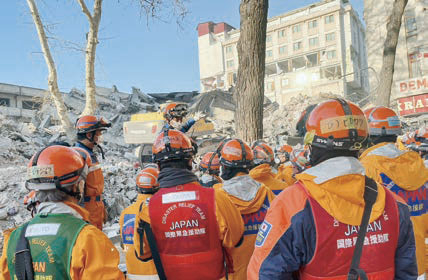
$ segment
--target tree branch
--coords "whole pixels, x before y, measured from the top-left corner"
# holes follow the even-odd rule
[[[81,7],[82,8],[82,12],[87,16],[90,23],[91,25],[93,21],[93,18],[84,1],[85,0],[77,0],[77,1]]]

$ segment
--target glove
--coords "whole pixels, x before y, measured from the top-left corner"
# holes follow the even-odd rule
[[[199,111],[195,113],[193,117],[193,118],[195,121],[196,122],[200,120],[201,119],[205,118],[207,116],[202,112]]]

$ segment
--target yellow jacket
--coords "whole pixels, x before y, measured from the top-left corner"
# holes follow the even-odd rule
[[[276,174],[276,179],[286,182],[287,186],[289,186],[293,185],[296,181],[296,180],[293,175],[293,166],[290,161],[285,163],[279,166],[277,176]]]
[[[124,279],[122,272],[118,269],[119,259],[119,253],[107,236],[93,225],[87,225],[82,229],[77,238],[72,251],[70,270],[70,277],[72,280],[89,279],[93,280],[100,279]],[[56,212],[50,211],[50,213],[64,213],[64,208],[69,213],[74,212],[86,221],[88,217],[88,212],[84,209],[73,203],[64,201],[64,203],[56,203],[56,205],[61,206],[60,212]],[[5,236],[2,256],[0,259],[0,279],[11,280],[7,264],[7,248],[9,235]]]
[[[419,190],[424,191],[420,188],[426,188],[426,183],[428,180],[428,170],[425,166],[423,159],[416,152],[408,150],[400,150],[397,146],[392,143],[381,143],[368,149],[361,155],[360,160],[366,170],[366,175],[371,178],[384,185],[404,198],[408,204],[408,201],[401,192],[397,193],[397,187],[407,192],[410,192]],[[426,257],[425,238],[428,238],[428,213],[411,217],[413,223],[416,246],[416,252],[418,264],[418,270],[419,276],[428,270],[428,259]],[[412,207],[423,207],[423,203],[417,205],[409,206],[412,213]]]
[[[249,174],[251,178],[264,185],[274,192],[276,195],[280,193],[283,189],[290,185],[275,176],[278,176],[274,174],[269,164],[262,164],[250,170]],[[279,170],[278,173],[279,175]]]
[[[133,235],[134,237],[135,220],[140,208],[140,206],[147,205],[152,194],[138,194],[136,202],[131,205],[123,210],[120,216],[119,222],[120,228],[120,234],[123,246],[124,251],[126,255],[127,274],[127,278],[132,279],[132,276],[137,275],[148,275],[157,276],[157,271],[154,264],[153,259],[151,259],[144,261],[138,259],[135,254],[134,244]]]
[[[242,173],[239,173],[238,176],[224,182],[221,187],[220,191],[227,195],[240,212],[244,220],[244,240],[240,246],[231,250],[231,254],[233,259],[234,269],[234,273],[229,275],[229,279],[234,280],[243,280],[247,279],[247,267],[254,250],[254,246],[257,235],[258,229],[262,222],[271,202],[275,197],[274,193],[267,187],[263,185],[261,185]],[[254,218],[258,216],[258,221]]]
[[[219,228],[219,238],[222,242],[222,246],[227,250],[233,248],[242,238],[244,228],[241,216],[239,212],[225,193],[217,189],[214,190],[215,200],[216,207],[215,211]],[[143,255],[140,254],[140,236],[135,229],[134,240],[135,252],[138,257],[142,259],[147,259],[151,257],[151,253],[146,236],[144,236],[143,243]],[[142,220],[150,224],[149,208],[148,205],[144,205],[136,217],[135,226],[137,227],[141,219]],[[200,183],[194,182],[196,184]]]

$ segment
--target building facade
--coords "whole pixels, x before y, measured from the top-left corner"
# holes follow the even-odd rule
[[[344,0],[326,0],[268,19],[267,25],[265,79],[265,95],[273,101],[284,104],[292,97],[300,94],[315,95],[324,93],[341,95],[348,98],[358,100],[365,97],[369,90],[367,57],[366,53],[364,28],[358,16],[348,1]],[[198,25],[198,37],[201,93],[219,88],[226,91],[235,85],[238,67],[237,43],[239,38],[239,31],[226,23],[205,22]]]
[[[409,0],[403,16],[396,53],[391,100],[393,104],[402,116],[413,116],[428,112],[428,0]],[[366,24],[366,41],[368,53],[368,65],[376,70],[377,75],[370,75],[370,85],[372,89],[377,87],[379,74],[382,66],[383,47],[387,31],[386,24],[393,7],[393,0],[364,0],[364,17]]]

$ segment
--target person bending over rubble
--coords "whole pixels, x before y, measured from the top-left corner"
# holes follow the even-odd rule
[[[169,128],[170,129],[175,129],[185,133],[190,130],[191,127],[199,120],[205,116],[202,113],[198,112],[194,115],[194,117],[189,119],[187,122],[183,123],[183,119],[187,116],[188,112],[187,110],[188,106],[186,104],[178,103],[170,103],[164,108],[163,115],[165,119],[165,124],[163,129]]]
[[[70,147],[58,146],[48,146],[35,154],[28,164],[26,185],[27,189],[36,191],[34,200],[38,202],[35,209],[36,215],[28,222],[14,230],[4,241],[3,253],[0,259],[0,278],[5,280],[14,279],[95,279],[124,279],[122,272],[118,269],[119,259],[119,253],[106,235],[94,226],[87,223],[89,213],[77,204],[84,193],[85,178],[88,172],[87,160],[82,154]]]
[[[77,135],[77,141],[74,146],[84,149],[90,154],[92,162],[91,171],[88,175],[86,189],[84,197],[84,207],[89,211],[90,217],[90,222],[101,230],[102,230],[103,224],[107,218],[107,215],[105,211],[105,205],[102,196],[104,188],[104,178],[102,170],[97,157],[93,150],[96,146],[100,150],[103,160],[104,158],[104,152],[99,144],[102,142],[102,133],[112,125],[101,117],[91,116],[87,116],[83,116],[78,119],[76,123]]]

